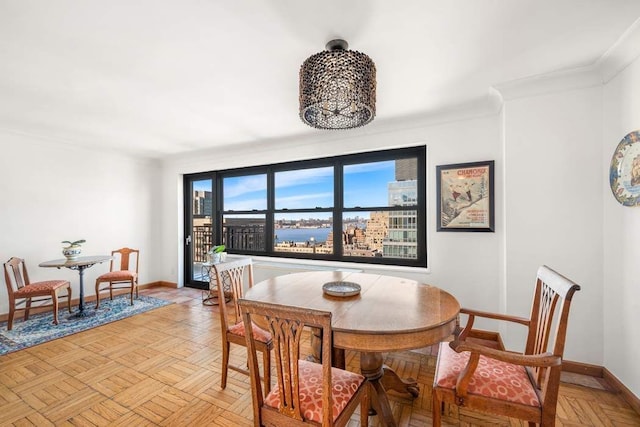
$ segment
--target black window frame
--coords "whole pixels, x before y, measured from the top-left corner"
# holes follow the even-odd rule
[[[213,171],[185,175],[185,182],[192,177],[213,179],[213,189],[214,211],[212,216],[215,244],[223,244],[223,215],[265,215],[264,250],[237,250],[227,247],[227,253],[255,256],[332,261],[367,264],[419,267],[427,267],[426,163],[426,145],[412,147],[375,151],[312,159]],[[371,212],[376,211],[417,211],[416,220],[416,231],[417,251],[416,258],[373,257],[343,256],[341,241],[343,217],[346,213]],[[417,158],[417,204],[412,206],[387,206],[343,207],[343,166],[348,165],[393,160],[407,159]],[[309,214],[316,212],[331,212],[333,217],[333,254],[283,252],[274,250],[274,218],[278,213],[296,213]],[[323,207],[304,209],[275,209],[275,173],[284,171],[324,167],[334,166],[334,206],[330,208]],[[266,173],[267,185],[267,208],[263,210],[224,211],[223,179],[232,177],[256,175]],[[185,212],[190,195],[185,193]]]

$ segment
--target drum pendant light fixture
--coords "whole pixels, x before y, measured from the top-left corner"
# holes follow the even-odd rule
[[[338,39],[327,43],[326,50],[313,55],[304,61],[300,69],[299,87],[300,119],[310,126],[320,129],[348,129],[365,125],[372,121],[375,116],[376,106],[376,70],[374,62],[366,55],[356,51],[348,50],[348,45],[346,41]]]

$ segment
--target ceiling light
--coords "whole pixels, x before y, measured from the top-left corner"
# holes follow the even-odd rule
[[[324,129],[346,129],[362,126],[372,121],[375,115],[376,89],[376,71],[374,62],[366,55],[356,51],[348,50],[348,45],[345,40],[331,40],[326,46],[326,50],[313,55],[306,60],[301,67],[299,84],[300,118],[307,124],[315,128]]]

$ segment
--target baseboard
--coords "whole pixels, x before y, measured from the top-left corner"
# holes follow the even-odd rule
[[[640,399],[636,396],[621,382],[610,371],[603,367],[603,379],[607,381],[608,384],[612,385],[623,397],[630,405],[636,413],[640,414]]]
[[[177,289],[178,287],[177,283],[173,282],[163,281],[159,281],[155,282],[152,282],[145,285],[142,285],[138,286],[142,289],[143,288],[149,288],[157,286],[163,287],[167,287]]]
[[[611,390],[622,395],[636,413],[640,414],[640,399],[636,396],[616,377],[608,370],[605,367],[578,362],[564,360],[562,366],[562,370],[566,372],[576,373],[603,379],[607,384]]]
[[[154,287],[161,287],[178,288],[177,283],[165,281],[157,281],[138,285],[138,289],[146,289]],[[32,307],[30,311],[31,314],[35,314],[44,312],[51,311],[51,307],[46,308]],[[95,302],[96,298],[95,295],[86,295],[84,298],[84,304]],[[65,297],[59,299],[59,308],[67,308],[67,301]],[[117,290],[114,290],[114,295],[127,294],[129,291],[125,289],[121,289]],[[8,321],[8,313],[2,313],[0,316],[0,322]],[[80,303],[78,298],[72,298],[71,306],[76,306]],[[16,319],[24,317],[23,311],[16,312]]]
[[[600,366],[594,365],[578,362],[563,360],[562,367],[562,371],[585,375],[600,378],[604,378],[603,371],[604,367]]]

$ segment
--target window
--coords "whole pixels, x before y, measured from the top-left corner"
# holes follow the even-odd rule
[[[229,252],[248,250],[255,251],[264,251],[266,247],[265,230],[267,207],[267,175],[262,173],[233,176],[222,176],[222,193],[224,197],[222,202],[223,206],[222,213],[222,230],[223,242]]]
[[[424,146],[408,148],[230,170],[214,171],[208,173],[212,180],[214,206],[212,236],[221,236],[215,244],[224,244],[228,252],[241,254],[414,266],[426,267],[426,193],[425,176],[426,150]]]
[[[331,236],[333,221],[335,170],[333,165],[323,167],[299,168],[274,171],[274,196],[275,202],[273,232],[274,237],[273,251],[282,254],[293,254],[330,255],[334,254]]]

